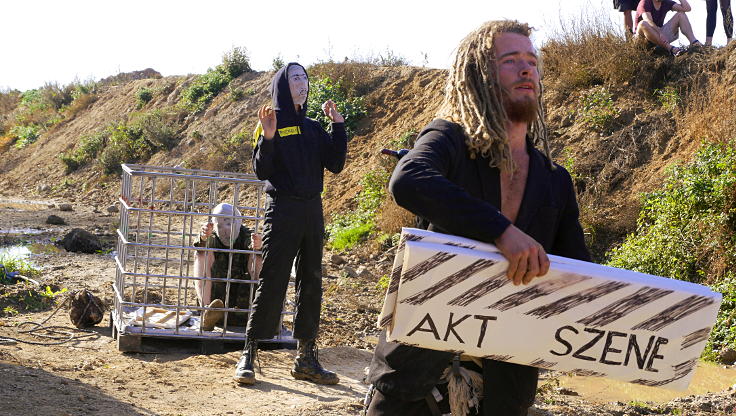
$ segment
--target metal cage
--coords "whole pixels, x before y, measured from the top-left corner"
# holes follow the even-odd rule
[[[213,217],[212,209],[219,203],[226,202],[239,209],[241,215],[218,215],[239,220],[254,233],[261,231],[264,218],[265,184],[252,174],[248,174],[128,164],[123,165],[117,250],[115,255],[116,275],[114,285],[114,308],[111,315],[112,324],[118,335],[133,336],[140,342],[140,337],[154,337],[216,339],[236,341],[245,339],[245,327],[227,323],[230,317],[249,315],[258,279],[249,265],[251,280],[234,279],[232,275],[233,255],[258,255],[261,251],[195,247],[202,225]],[[197,252],[205,251],[227,253],[228,263],[226,276],[197,277],[193,265]],[[224,307],[213,309],[199,302],[195,288],[196,281],[225,282]],[[291,305],[288,310],[285,303],[276,338],[261,342],[293,343],[291,332],[284,326],[294,313]],[[234,285],[250,284],[248,303],[228,307]],[[212,331],[201,328],[202,317],[207,310],[223,311],[224,318]]]

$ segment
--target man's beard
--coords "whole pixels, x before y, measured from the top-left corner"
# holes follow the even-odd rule
[[[504,90],[503,95],[503,104],[509,121],[514,122],[532,123],[537,119],[539,102],[534,98],[526,95],[516,100],[511,99],[507,91]]]

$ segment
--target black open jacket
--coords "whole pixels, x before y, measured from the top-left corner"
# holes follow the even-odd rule
[[[431,230],[491,243],[503,233],[511,222],[498,211],[501,203],[500,170],[490,167],[488,158],[470,158],[462,128],[457,124],[437,118],[426,127],[412,150],[400,160],[393,173],[390,183],[390,190],[399,205],[429,221]],[[530,158],[527,183],[515,225],[542,245],[548,253],[587,261],[590,259],[578,218],[579,212],[571,177],[565,169],[557,165],[553,170],[548,159],[527,140],[527,147]],[[420,400],[435,386],[452,357],[451,353],[408,346],[386,341],[382,333],[371,364],[369,380],[382,392],[401,397],[407,400]]]
[[[266,192],[273,196],[282,195],[300,199],[313,199],[319,197],[323,187],[324,168],[334,173],[339,173],[344,167],[347,149],[347,139],[344,123],[332,123],[332,131],[329,135],[317,121],[306,118],[306,103],[299,112],[295,110],[288,83],[288,68],[297,63],[290,63],[275,73],[272,83],[272,104],[277,116],[277,130],[273,139],[267,141],[262,135],[258,140],[253,155],[254,170],[258,178],[267,181]]]

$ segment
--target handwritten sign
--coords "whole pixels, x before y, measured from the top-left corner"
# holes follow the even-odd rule
[[[602,376],[644,385],[686,390],[697,360],[704,347],[720,306],[721,295],[701,285],[550,255],[551,266],[548,275],[533,280],[529,285],[515,286],[505,277],[508,263],[494,246],[469,239],[421,230],[404,228],[378,326],[386,329],[389,340],[417,346],[591,376]]]

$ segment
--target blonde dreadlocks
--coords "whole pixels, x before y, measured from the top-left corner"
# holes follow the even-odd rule
[[[502,33],[516,33],[529,37],[532,29],[526,24],[508,20],[487,22],[464,38],[459,47],[445,87],[445,99],[438,113],[438,117],[455,122],[463,126],[471,158],[481,155],[490,159],[490,166],[513,172],[514,164],[508,143],[505,122],[508,118],[503,102],[503,92],[499,83],[494,50],[495,37]],[[536,119],[531,124],[530,132],[535,144],[542,144],[547,157],[551,161],[546,128],[544,121],[544,109],[541,99],[542,91],[541,84]]]

